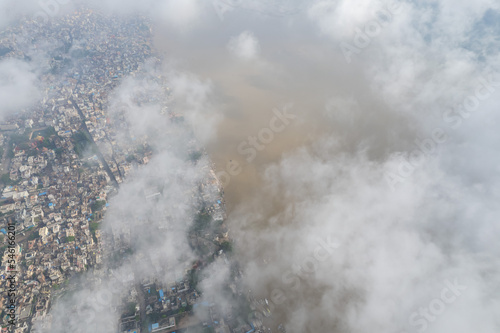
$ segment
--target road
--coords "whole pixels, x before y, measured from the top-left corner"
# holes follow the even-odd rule
[[[141,330],[143,329],[143,325],[146,321],[146,305],[144,293],[142,289],[141,285],[139,281],[137,281],[135,285],[135,286],[138,296],[140,311],[140,316]]]
[[[108,164],[103,155],[99,149],[88,129],[85,122],[85,116],[74,99],[71,96],[70,100],[72,104],[77,111],[82,121],[82,126],[88,137],[91,141],[91,144],[94,146],[96,153],[97,156],[103,165],[105,170],[113,183],[118,190],[119,186],[115,176],[111,170]]]
[[[10,158],[7,157],[8,153],[8,152],[10,149],[10,135],[9,138],[8,136],[4,145],[4,149],[1,161],[2,165],[2,174],[8,173],[9,172],[10,164]]]
[[[111,157],[112,161],[116,164],[118,173],[122,180],[124,178],[121,172],[115,157],[114,148],[109,137],[107,132],[105,132],[105,136],[106,138],[109,142],[111,146],[112,153]]]

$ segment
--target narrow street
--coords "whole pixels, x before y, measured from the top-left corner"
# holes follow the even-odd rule
[[[85,123],[85,117],[83,113],[74,99],[71,96],[70,100],[73,106],[77,111],[81,119],[82,123],[82,127],[85,131],[88,137],[91,141],[91,143],[95,148],[96,154],[99,159],[103,165],[104,168],[113,183],[118,190],[119,186],[115,176],[111,170],[108,164],[103,155],[99,149],[88,129],[88,128]]]
[[[4,150],[2,156],[1,162],[2,166],[2,174],[8,173],[9,172],[10,164],[10,158],[8,158],[8,152],[10,148],[10,137],[7,137],[4,146]]]
[[[136,282],[136,283],[135,287],[138,295],[138,301],[140,309],[140,323],[144,324],[146,321],[146,303],[144,293],[141,286],[140,282]],[[141,332],[142,330],[145,327],[141,327]]]

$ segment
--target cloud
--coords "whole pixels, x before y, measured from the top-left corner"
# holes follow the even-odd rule
[[[475,325],[489,332],[493,330],[498,310],[494,304],[484,301],[484,291],[495,287],[499,281],[498,269],[486,276],[488,262],[495,259],[498,247],[492,244],[479,250],[474,240],[483,239],[483,227],[498,235],[498,230],[489,222],[477,224],[469,221],[467,210],[477,204],[481,206],[485,217],[497,211],[486,197],[472,199],[476,194],[455,196],[451,193],[466,193],[466,185],[446,176],[439,163],[430,163],[393,192],[383,176],[393,159],[378,164],[361,153],[353,154],[338,152],[338,145],[317,143],[309,149],[302,149],[283,158],[278,164],[270,166],[265,171],[261,190],[255,194],[253,203],[242,205],[229,217],[241,225],[242,234],[238,234],[238,245],[244,248],[245,270],[251,289],[273,301],[273,312],[293,331],[323,331],[327,330],[363,332],[372,327],[388,331],[415,331],[409,320],[410,316],[439,296],[446,280],[457,279],[468,287],[464,297],[448,308],[442,318],[447,323],[434,326],[429,323],[429,332],[436,332],[456,326],[453,322],[460,321],[467,327]],[[462,312],[472,304],[480,308],[479,312],[491,314],[479,322]],[[315,252],[319,245],[328,242],[330,237],[341,245],[331,251]],[[270,206],[265,203],[272,196],[274,205]],[[254,239],[259,239],[259,247],[252,246]],[[284,295],[279,298],[272,298],[273,292]],[[266,261],[247,259],[266,257]],[[320,253],[317,260],[310,260]]]
[[[0,62],[0,98],[2,101],[2,106],[0,106],[0,115],[2,118],[13,113],[19,113],[33,104],[41,95],[38,86],[38,78],[33,65],[24,61],[15,59],[5,59]]]
[[[195,0],[177,1],[170,0],[163,3],[163,4],[160,8],[160,18],[166,20],[174,26],[181,29],[185,29],[188,25],[192,25],[196,23],[196,21],[200,19],[202,8],[199,0]]]
[[[52,312],[52,319],[37,324],[39,328],[46,327],[42,332],[65,332],[69,329],[80,332],[108,332],[116,330],[124,301],[124,297],[144,281],[157,281],[166,285],[173,283],[189,269],[197,258],[189,243],[188,231],[201,204],[198,191],[200,184],[209,177],[209,159],[203,155],[195,163],[189,159],[189,153],[200,148],[195,136],[199,134],[189,119],[193,119],[194,124],[203,119],[203,112],[208,112],[209,86],[204,84],[193,74],[186,72],[176,72],[176,76],[171,78],[174,91],[171,95],[161,66],[152,61],[141,65],[135,74],[124,79],[118,87],[109,94],[109,116],[115,127],[109,134],[117,141],[115,148],[129,150],[138,145],[148,144],[154,152],[148,163],[140,166],[125,179],[116,195],[108,200],[109,204],[101,228],[105,262],[94,274],[84,274],[75,294],[60,299]],[[209,121],[205,121],[201,136],[204,140],[211,131]],[[174,111],[168,110],[172,103],[181,107]],[[184,110],[187,120],[181,119]]]
[[[28,0],[22,4],[14,0],[2,0],[0,3],[0,28],[4,28],[13,23],[20,18],[20,15],[33,14],[40,9],[38,3],[34,0]]]
[[[236,257],[241,264],[246,290],[250,288],[256,299],[268,300],[269,327],[283,323],[290,332],[365,332],[371,330],[391,332],[440,332],[498,332],[500,274],[496,258],[500,255],[498,218],[499,182],[498,86],[470,112],[464,112],[464,99],[474,95],[483,78],[498,74],[498,32],[486,20],[500,10],[497,1],[403,1],[390,18],[384,15],[382,2],[321,0],[311,3],[305,13],[276,20],[236,10],[225,13],[224,22],[213,22],[214,12],[204,12],[193,0],[185,3],[127,2],[122,5],[125,10],[142,10],[152,18],[164,17],[178,28],[168,32],[185,43],[174,44],[184,69],[162,68],[169,91],[149,75],[125,79],[112,98],[110,109],[114,122],[121,118],[129,125],[115,136],[123,140],[148,138],[155,150],[154,158],[123,184],[106,216],[106,227],[135,248],[134,254],[117,268],[136,279],[157,276],[169,280],[169,270],[182,270],[194,257],[185,238],[195,205],[191,205],[191,188],[201,180],[210,162],[207,158],[194,165],[185,160],[190,147],[206,145],[217,165],[225,168],[227,161],[239,158],[237,145],[269,124],[274,108],[291,101],[298,120],[258,153],[258,157],[233,179],[225,191]],[[228,275],[228,265],[219,259],[207,270],[208,278],[202,284],[207,298],[231,305],[231,295],[221,291]],[[443,130],[448,138],[412,166],[414,155],[437,128]],[[438,307],[450,283],[463,286],[442,312]],[[357,48],[349,66],[339,45],[344,41]],[[162,97],[162,103],[140,103],[136,100],[144,93]],[[266,51],[266,67],[249,66],[249,60],[262,58],[261,49]],[[393,185],[387,177],[404,169],[411,169]],[[184,122],[176,123],[168,117],[177,112],[184,116]],[[376,23],[382,27],[377,33],[367,33],[367,26]],[[273,11],[273,5],[259,3],[259,12]],[[453,126],[446,115],[451,111],[461,126]],[[162,193],[154,202],[145,199],[148,193]],[[263,317],[266,310],[256,306],[255,317]],[[108,309],[104,317],[114,321],[115,313]],[[69,317],[63,306],[53,313]],[[85,323],[83,316],[75,316],[73,323]],[[184,34],[184,30],[197,26],[196,33]],[[244,61],[227,61],[230,54]],[[118,299],[110,298],[109,304],[118,305]],[[93,299],[80,293],[79,300]],[[144,231],[134,238],[136,229]]]
[[[378,1],[361,0],[349,1],[343,1],[321,0],[314,3],[309,7],[307,12],[310,19],[316,23],[322,33],[337,39],[347,37],[354,35],[356,29],[363,28],[366,23],[376,18],[378,13],[383,10],[387,11],[387,6]],[[386,16],[392,16],[390,14]]]
[[[203,299],[207,301],[211,304],[215,304],[222,309],[223,312],[229,312],[231,307],[236,304],[231,304],[231,293],[227,286],[231,283],[230,278],[231,269],[229,261],[227,259],[219,258],[214,262],[204,271],[204,275],[200,284],[199,288],[203,295]]]
[[[260,45],[258,40],[251,31],[244,31],[236,37],[232,37],[227,46],[230,52],[240,59],[248,61],[256,58],[260,51]]]
[[[191,127],[197,140],[201,143],[207,144],[214,138],[217,126],[221,118],[211,98],[213,92],[212,83],[208,80],[204,81],[191,73],[182,72],[171,70],[167,73],[169,77],[168,82],[169,86],[172,90],[172,99],[177,103],[177,107],[183,112],[185,118]]]
[[[258,184],[235,204],[230,217],[249,285],[257,295],[272,301],[273,317],[292,331],[363,332],[372,329],[395,332],[417,332],[424,319],[428,333],[455,330],[465,332],[472,327],[480,327],[482,331],[493,332],[498,328],[497,315],[499,270],[487,268],[498,254],[499,248],[493,240],[500,233],[492,219],[498,212],[494,205],[499,165],[491,152],[498,148],[494,110],[500,100],[496,92],[480,103],[456,131],[441,116],[450,107],[458,113],[459,104],[475,91],[483,78],[496,68],[496,56],[468,48],[473,37],[478,44],[493,47],[490,35],[478,36],[473,32],[487,12],[498,7],[491,1],[475,4],[443,2],[438,6],[405,2],[380,34],[370,39],[370,45],[360,53],[350,73],[360,79],[357,87],[340,74],[332,82],[344,82],[352,94],[325,93],[323,119],[312,108],[308,109],[309,120],[323,122],[325,131],[309,143],[278,152],[275,158],[256,162]],[[320,1],[311,6],[308,17],[336,47],[340,41],[352,42],[356,29],[364,30],[366,24],[375,19],[377,5],[358,11],[354,8],[364,2]],[[401,166],[400,157],[406,158],[421,140],[438,127],[451,136],[393,191],[387,181],[387,171]],[[435,304],[447,282],[456,280],[468,287],[456,301],[446,307],[446,313],[435,316],[430,304]],[[324,261],[311,260],[319,244],[328,237],[335,237],[341,245]],[[288,67],[292,79],[314,85],[303,76],[294,76],[293,65]],[[330,64],[339,74],[345,61],[337,64],[333,55]],[[241,193],[245,182],[234,179],[236,191]],[[312,85],[305,94],[321,98]],[[478,321],[466,309],[483,314]],[[431,319],[425,319],[424,309],[430,312]],[[496,290],[493,296],[485,290]]]

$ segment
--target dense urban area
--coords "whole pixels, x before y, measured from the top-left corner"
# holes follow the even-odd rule
[[[107,109],[109,94],[124,77],[146,75],[145,64],[156,64],[162,62],[152,49],[152,25],[144,18],[123,19],[100,15],[86,9],[42,24],[30,18],[0,33],[0,57],[32,61],[42,49],[48,60],[42,78],[44,93],[37,104],[28,110],[21,110],[0,124],[1,176],[2,188],[0,212],[2,252],[0,298],[5,307],[2,312],[2,332],[35,332],[34,323],[40,321],[50,328],[51,309],[57,300],[73,289],[73,279],[86,271],[102,278],[113,278],[107,270],[100,270],[105,260],[126,256],[129,251],[127,240],[104,232],[101,227],[110,199],[117,194],[121,183],[148,162],[154,152],[146,138],[120,137],[117,132],[127,125],[110,116]],[[187,236],[199,259],[186,264],[185,270],[167,284],[152,278],[134,282],[132,286],[119,291],[122,303],[118,332],[251,332],[267,331],[259,317],[251,314],[257,312],[268,318],[270,313],[266,300],[257,300],[238,283],[239,266],[230,260],[232,248],[226,224],[223,191],[211,167],[203,181],[193,188],[193,196],[202,202]],[[205,299],[197,287],[205,265],[217,259],[224,259],[231,266],[232,278],[228,286],[237,305],[228,310],[220,308],[219,304]],[[164,115],[174,121],[182,121],[182,111],[171,111],[168,104],[169,87],[163,87],[164,79],[159,75],[148,78],[160,84],[166,101]],[[8,314],[10,275],[15,273],[16,298],[14,318]],[[193,163],[206,153],[192,144],[189,153]],[[156,192],[143,194],[148,198],[155,198]]]

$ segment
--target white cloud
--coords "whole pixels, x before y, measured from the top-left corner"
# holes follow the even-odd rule
[[[261,296],[270,298],[272,288],[282,288],[288,301],[276,307],[289,331],[411,331],[416,328],[409,322],[410,315],[440,296],[445,281],[457,279],[467,286],[467,291],[428,327],[427,332],[468,332],[472,329],[485,333],[498,332],[500,274],[496,261],[500,253],[498,224],[500,192],[498,152],[500,139],[498,132],[498,91],[480,104],[474,113],[463,119],[461,127],[451,129],[442,117],[443,112],[474,92],[482,75],[499,70],[498,54],[489,54],[485,48],[499,45],[493,34],[476,35],[475,28],[487,11],[500,9],[498,2],[491,0],[404,1],[396,14],[356,57],[348,70],[337,44],[342,41],[351,42],[356,32],[376,17],[383,3],[365,0],[347,1],[319,0],[311,5],[307,14],[311,26],[318,29],[321,37],[311,36],[309,30],[291,19],[261,27],[262,21],[228,22],[223,34],[201,42],[196,37],[190,42],[221,49],[243,60],[258,59],[261,46],[269,50],[292,45],[283,52],[276,51],[273,74],[262,73],[246,75],[245,80],[253,83],[247,104],[266,99],[291,99],[306,107],[302,115],[318,132],[297,133],[308,137],[284,154],[274,145],[259,155],[259,161],[274,153],[272,164],[253,164],[258,176],[238,184],[254,183],[249,197],[241,187],[242,199],[230,214],[231,231],[237,239],[235,252],[243,257],[243,270],[248,284]],[[185,174],[182,182],[166,189],[160,206],[176,207],[174,222],[188,220],[187,195],[188,185],[199,176],[176,151],[188,137],[184,131],[192,131],[201,143],[208,143],[215,135],[215,129],[220,119],[211,94],[233,80],[223,81],[220,76],[234,77],[234,62],[229,66],[210,68],[201,75],[172,71],[167,75],[177,109],[185,115],[187,127],[176,128],[160,116],[158,106],[140,107],[132,103],[125,115],[136,135],[157,132],[161,151],[133,182],[125,184],[117,197],[116,212],[109,211],[109,223],[117,228],[122,227],[122,216],[131,215],[144,190],[153,183]],[[164,17],[174,26],[183,30],[195,24],[211,28],[196,1],[159,3],[154,1],[139,4],[133,1],[122,4],[125,9],[141,9],[154,17]],[[413,140],[424,137],[436,127],[445,128],[450,139],[438,147],[394,190],[386,183],[386,171],[399,167],[401,158],[409,155],[416,146]],[[313,255],[319,240],[329,236],[335,237],[341,245],[331,256],[315,264],[315,269],[291,280],[283,275],[301,268]],[[321,64],[297,61],[293,51],[297,44],[305,44],[304,49],[319,50]],[[248,115],[232,110],[231,126],[255,119],[258,108],[248,107]],[[281,28],[287,38],[268,36],[259,41],[249,29],[259,34],[275,24]],[[152,252],[151,261],[173,265],[178,262],[178,256]],[[161,249],[175,254],[174,241],[186,231],[180,228]],[[22,80],[12,86],[30,86],[29,70],[20,68]],[[122,85],[123,91],[134,90],[139,84],[131,79]],[[140,220],[126,219],[124,224],[133,229],[142,225]],[[243,138],[253,132],[244,123],[239,129]],[[226,268],[219,266],[217,282],[224,281]],[[156,207],[146,202],[140,214]],[[142,238],[140,244],[146,253],[149,248]],[[289,282],[298,280],[301,286],[297,289]],[[297,31],[307,38],[294,40]],[[152,182],[147,176],[148,172],[157,176]],[[206,59],[192,52],[200,63]],[[224,47],[229,35],[235,35],[228,44]]]
[[[202,3],[198,0],[185,0],[181,1],[171,0],[167,0],[161,4],[158,12],[159,16],[159,19],[165,20],[167,24],[168,23],[179,29],[186,29],[196,24],[200,17],[202,13]]]
[[[244,31],[239,35],[235,37],[232,37],[227,46],[230,52],[239,58],[243,60],[250,60],[255,59],[258,55],[260,51],[260,45],[258,40],[252,32],[248,31]]]
[[[384,4],[378,1],[364,0],[344,1],[324,0],[320,0],[310,6],[308,10],[308,17],[317,24],[321,32],[334,38],[351,38],[355,33],[355,28],[363,28],[368,21],[376,19],[378,12],[387,8]]]
[[[195,75],[189,73],[174,71],[169,71],[169,86],[172,90],[172,97],[180,111],[182,111],[184,116],[191,128],[197,140],[202,144],[206,144],[215,137],[217,125],[221,118],[211,99],[213,92],[213,88],[210,81],[204,81]]]
[[[9,114],[22,111],[26,108],[30,106],[41,96],[37,84],[38,79],[35,71],[29,63],[15,59],[6,59],[1,61],[0,62],[0,99],[3,103],[0,107],[0,116],[4,117]]]
[[[28,0],[21,3],[19,1],[11,0],[0,0],[0,28],[4,28],[15,21],[15,20],[19,19],[21,15],[32,14],[42,9],[36,0]]]

